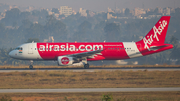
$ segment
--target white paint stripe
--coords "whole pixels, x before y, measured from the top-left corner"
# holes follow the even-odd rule
[[[124,48],[127,48],[125,50],[127,54],[129,57],[129,58],[133,58],[143,56],[139,51],[136,44],[133,42],[123,42]]]
[[[58,93],[62,92],[61,93],[65,92],[63,93],[68,92],[138,92],[142,91],[140,92],[159,91],[180,91],[180,87],[165,87],[163,88],[75,88],[59,89],[0,89],[0,93],[45,93],[60,92]]]

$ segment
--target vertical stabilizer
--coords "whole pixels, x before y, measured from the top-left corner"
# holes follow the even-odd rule
[[[142,45],[144,48],[149,50],[151,46],[159,44],[163,44],[165,41],[166,34],[167,32],[170,19],[170,16],[162,16],[160,19],[155,25],[143,39],[137,42],[137,43]]]

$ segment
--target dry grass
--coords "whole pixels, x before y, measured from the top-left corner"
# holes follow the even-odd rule
[[[90,65],[90,68],[116,68],[129,67],[127,68],[132,67],[130,68],[137,67],[180,67],[180,65],[104,65],[98,66]],[[34,65],[34,68],[83,68],[83,66],[42,66]],[[4,66],[0,66],[1,69],[14,68],[29,68],[29,66],[25,65],[16,66],[6,65]]]
[[[134,87],[180,87],[180,71],[108,71],[82,72],[62,71],[37,71],[35,72],[16,72],[4,73],[0,73],[0,89],[5,89],[26,88],[30,88],[28,89],[35,88],[113,88]]]
[[[19,93],[13,94],[15,93],[0,94],[0,98],[5,95],[11,97],[11,98],[13,101],[17,101],[23,99],[25,100],[23,101],[101,101],[102,95],[106,95],[108,94],[112,95],[113,99],[113,101],[180,101],[180,92],[114,92],[108,93],[102,92],[104,93]],[[67,99],[65,100],[65,96]]]

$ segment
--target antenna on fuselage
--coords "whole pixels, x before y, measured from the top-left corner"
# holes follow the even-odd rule
[[[54,43],[54,39],[52,35],[51,37],[52,43]]]

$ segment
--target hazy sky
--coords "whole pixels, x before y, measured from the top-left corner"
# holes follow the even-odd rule
[[[115,8],[115,4],[118,8],[122,9],[123,8],[128,8],[132,9],[136,7],[140,7],[142,8],[144,3],[144,8],[148,8],[163,7],[161,8],[168,7],[173,7],[175,8],[180,7],[180,0],[0,0],[0,3],[5,3],[11,5],[16,5],[25,7],[26,6],[33,6],[39,8],[59,8],[61,6],[67,6],[71,7],[77,11],[79,8],[83,8],[94,11],[107,11],[107,7],[114,8]]]

